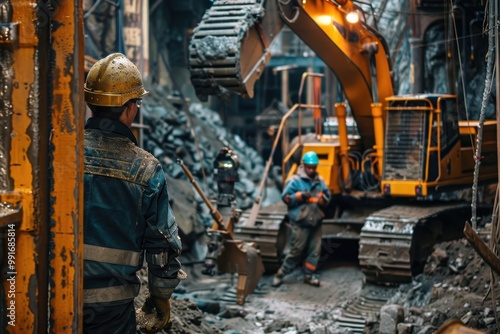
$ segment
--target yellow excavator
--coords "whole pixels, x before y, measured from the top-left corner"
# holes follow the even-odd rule
[[[189,49],[191,80],[200,99],[232,92],[250,98],[254,95],[253,87],[270,58],[269,46],[283,26],[287,26],[310,47],[336,75],[348,103],[337,103],[333,110],[326,110],[321,104],[320,90],[321,74],[305,73],[299,92],[300,96],[305,78],[311,77],[314,84],[314,102],[309,104],[298,102],[283,117],[275,139],[274,150],[288,119],[293,116],[298,118],[299,128],[304,113],[311,113],[314,119],[315,135],[307,139],[299,133],[298,139],[283,159],[282,167],[284,183],[296,171],[303,153],[313,150],[319,155],[318,171],[326,181],[334,197],[329,206],[323,229],[324,238],[359,239],[359,262],[368,282],[388,284],[411,281],[413,276],[421,272],[434,243],[461,237],[465,220],[471,217],[470,195],[468,201],[463,200],[463,194],[472,188],[476,159],[481,159],[481,168],[477,178],[480,182],[497,181],[496,123],[488,120],[480,126],[479,121],[461,119],[455,94],[427,94],[395,97],[388,48],[383,37],[367,23],[362,8],[348,0],[216,0],[194,31]],[[275,270],[282,259],[286,243],[286,207],[281,202],[261,209],[259,195],[253,206],[234,227],[235,238],[258,243],[267,272]],[[325,115],[335,115],[338,126],[337,134],[330,134],[323,124]],[[353,135],[348,129],[346,120],[349,109],[355,121],[357,133]],[[482,136],[481,158],[474,153],[478,135]],[[271,156],[260,189],[261,193],[271,164]]]

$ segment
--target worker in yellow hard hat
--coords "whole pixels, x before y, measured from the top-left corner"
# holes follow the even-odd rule
[[[85,126],[84,139],[84,322],[83,333],[136,333],[136,314],[133,302],[140,289],[140,281],[136,274],[142,268],[144,256],[147,262],[149,295],[142,308],[142,312],[155,315],[154,321],[140,328],[143,332],[157,332],[166,326],[170,318],[171,294],[184,276],[178,257],[181,252],[181,241],[178,235],[178,228],[169,201],[166,179],[160,163],[154,156],[137,146],[137,141],[130,128],[141,106],[142,98],[148,94],[143,85],[141,74],[135,65],[122,54],[113,53],[95,63],[90,69],[84,86],[85,100],[92,113]]]

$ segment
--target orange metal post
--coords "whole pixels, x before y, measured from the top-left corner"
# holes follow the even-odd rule
[[[12,77],[6,78],[12,82],[11,104],[13,113],[9,121],[11,125],[8,176],[12,181],[12,189],[6,189],[21,196],[22,220],[15,234],[15,293],[9,304],[13,301],[15,306],[15,321],[6,328],[7,333],[77,333],[81,331],[81,310],[83,250],[83,180],[83,99],[80,91],[83,86],[83,19],[81,9],[81,0],[61,2],[51,9],[41,6],[39,1],[12,1],[12,22],[19,22],[19,47],[13,51]]]
[[[52,170],[53,187],[50,194],[53,201],[53,209],[50,219],[51,241],[53,245],[49,264],[52,270],[50,302],[51,310],[51,322],[49,326],[54,333],[78,333],[82,331],[83,275],[83,132],[85,117],[83,99],[83,66],[84,62],[82,6],[75,2],[66,1],[61,3],[53,18],[57,25],[51,36],[53,41],[52,47],[55,51],[54,67],[52,125],[51,144],[54,148]]]
[[[15,280],[15,321],[6,328],[9,333],[31,333],[36,331],[35,323],[38,307],[36,302],[39,291],[37,272],[37,246],[35,239],[40,222],[39,212],[36,207],[33,188],[36,183],[34,172],[38,164],[38,157],[37,152],[33,150],[33,144],[32,129],[37,129],[38,125],[33,123],[30,113],[34,108],[32,104],[37,102],[33,90],[39,84],[34,68],[38,65],[35,60],[35,54],[38,41],[35,29],[36,22],[35,1],[18,1],[13,3],[13,22],[20,22],[19,29],[19,48],[13,52],[12,105],[13,109],[10,158],[10,176],[13,181],[13,190],[21,194],[22,199],[23,215],[21,225],[16,232],[15,263],[15,269],[17,273]]]
[[[313,104],[319,106],[314,108],[313,109],[313,115],[315,126],[315,130],[316,136],[320,137],[322,134],[322,120],[323,122],[321,111],[321,88],[321,82],[322,78],[320,77],[314,77],[313,80],[313,96],[314,94],[313,100],[314,98]]]

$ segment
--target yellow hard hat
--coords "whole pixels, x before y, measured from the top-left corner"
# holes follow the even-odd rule
[[[85,101],[89,104],[99,106],[119,107],[124,105],[128,100],[140,98],[148,94],[144,88],[141,75],[137,67],[121,53],[113,53],[95,63],[90,69],[84,86],[85,96]]]

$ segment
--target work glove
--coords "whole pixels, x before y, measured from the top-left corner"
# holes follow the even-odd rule
[[[298,191],[297,193],[296,191],[296,196],[298,200],[302,202],[306,202],[311,198],[311,194],[308,192],[302,192]]]
[[[162,299],[151,296],[148,296],[141,309],[141,310],[146,316],[144,321],[138,318],[138,323],[141,333],[156,333],[166,327],[170,319],[171,307],[171,299]],[[154,317],[147,317],[147,315],[154,315]]]

